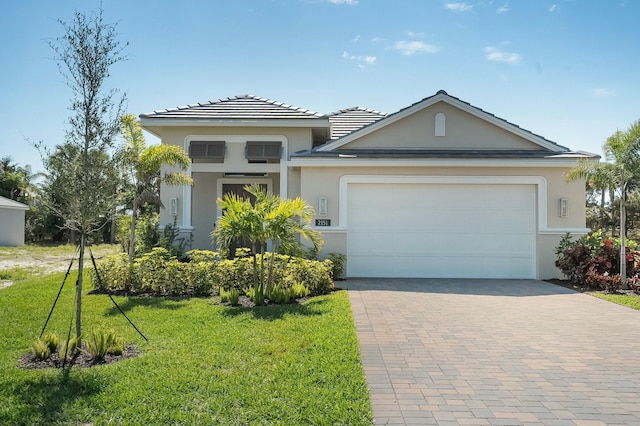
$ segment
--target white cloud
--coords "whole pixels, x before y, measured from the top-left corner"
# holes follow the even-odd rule
[[[612,97],[616,95],[617,93],[616,91],[611,89],[605,88],[596,88],[591,91],[593,96],[601,98],[606,97]]]
[[[497,9],[496,12],[499,14],[505,13],[509,11],[509,7],[508,3],[505,3],[505,4]]]
[[[349,53],[345,50],[342,55],[343,58],[348,60],[357,62],[359,67],[364,69],[366,65],[374,65],[377,59],[375,56],[359,56],[353,55]]]
[[[359,41],[361,37],[360,35],[356,35],[353,40],[354,42],[358,42]]]
[[[375,43],[379,43],[384,41],[385,39],[381,37],[375,37],[371,39],[371,42]]]
[[[553,13],[554,12],[558,9],[558,5],[557,4],[553,4],[551,7],[550,5],[549,12]]]
[[[467,12],[472,10],[474,6],[464,3],[446,3],[445,6],[446,9],[456,12]]]
[[[504,52],[494,46],[488,46],[483,49],[485,56],[487,60],[492,61],[506,63],[511,65],[515,65],[521,62],[521,55],[516,53]]]
[[[393,49],[400,51],[400,53],[407,56],[411,56],[417,53],[437,53],[440,49],[438,46],[427,44],[421,41],[397,41],[393,47]]]
[[[335,4],[358,5],[358,0],[328,0],[330,3]]]
[[[415,38],[423,38],[425,34],[421,32],[415,32],[409,31],[407,34],[408,37]]]

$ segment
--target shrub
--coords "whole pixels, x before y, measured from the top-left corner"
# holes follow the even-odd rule
[[[66,355],[66,358],[69,359],[74,355],[81,343],[81,336],[78,336],[71,338],[63,343],[60,348],[59,353],[59,359],[64,360]]]
[[[292,282],[290,289],[291,293],[291,297],[295,298],[299,298],[307,296],[309,294],[309,290],[308,289],[303,283],[299,282],[294,282],[293,284]]]
[[[291,298],[291,293],[289,289],[284,288],[280,283],[271,287],[266,297],[271,301],[278,304],[288,304]]]
[[[39,338],[32,344],[32,351],[36,358],[40,360],[44,360],[50,357],[51,352],[49,344],[44,340]]]
[[[227,259],[219,261],[212,273],[212,277],[215,287],[219,289],[229,289],[234,288],[240,291],[245,291],[253,282],[253,274],[252,259],[248,257],[242,257],[231,260]]]
[[[245,290],[245,294],[249,297],[254,304],[259,306],[264,304],[265,296],[262,287],[256,287],[254,288],[252,286]]]
[[[87,351],[97,360],[102,360],[108,354],[122,354],[124,347],[124,340],[116,336],[114,329],[97,328],[92,330],[86,342]]]
[[[328,254],[328,258],[332,263],[332,279],[338,279],[343,278],[344,269],[344,265],[347,259],[347,255],[340,253],[333,252]]]
[[[159,295],[217,295],[220,289],[228,290],[235,289],[240,293],[245,292],[254,283],[253,257],[242,257],[231,260],[221,259],[218,253],[198,250],[189,252],[189,262],[181,262],[167,250],[163,248],[156,248],[136,259],[130,264],[125,253],[104,258],[97,266],[102,282],[98,282],[95,272],[91,270],[90,275],[95,288],[101,291],[123,291],[129,293],[147,293]],[[303,283],[311,294],[325,294],[332,288],[331,272],[334,264],[328,259],[323,262],[275,254],[272,272],[272,284],[288,289],[295,283]],[[267,279],[272,254],[258,255],[257,260],[263,266],[262,270],[263,280]]]
[[[97,278],[95,270],[90,267],[90,278],[93,285],[94,289],[104,292],[111,291],[121,291],[126,292],[137,291],[133,278],[132,266],[129,262],[126,252],[114,255],[108,256],[96,263],[97,269],[101,279],[100,282]]]
[[[187,258],[190,262],[205,262],[216,263],[222,260],[222,258],[218,252],[207,250],[202,250],[194,249],[189,251],[185,254]]]
[[[591,288],[598,288],[610,293],[614,293],[620,288],[621,284],[621,280],[619,275],[610,275],[608,272],[602,273],[597,272],[595,269],[591,269],[587,274],[585,281],[586,285]]]
[[[220,295],[221,301],[222,303],[227,302],[228,302],[233,306],[234,306],[238,305],[240,293],[237,289],[232,289],[228,290],[220,289]]]
[[[45,335],[44,336],[41,340],[49,346],[50,353],[52,353],[56,351],[60,342],[59,343],[59,338],[56,333],[53,333]]]

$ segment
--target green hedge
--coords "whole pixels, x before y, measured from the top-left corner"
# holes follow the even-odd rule
[[[105,292],[121,292],[131,294],[176,295],[202,295],[219,294],[220,288],[227,290],[235,289],[242,293],[252,285],[254,271],[252,257],[240,257],[232,260],[224,259],[216,252],[201,250],[193,250],[186,253],[188,262],[181,262],[164,248],[155,248],[150,252],[146,253],[130,264],[125,253],[107,257],[97,264],[98,270],[101,280],[97,279],[95,272],[91,270],[91,279],[95,289]],[[333,285],[332,276],[333,263],[329,260],[319,261],[281,255],[275,255],[273,270],[273,284],[288,288],[297,283],[302,283],[308,288],[311,294],[323,294],[329,292]],[[264,259],[263,270],[265,278],[268,273],[271,253],[257,258],[259,266]]]

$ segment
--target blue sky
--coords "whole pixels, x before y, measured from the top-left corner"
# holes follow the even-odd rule
[[[485,1],[397,0],[195,0],[183,1],[151,0],[102,0],[106,22],[116,23],[121,42],[128,42],[127,61],[114,66],[108,84],[127,93],[128,111],[137,115],[149,111],[244,94],[257,95],[324,113],[358,105],[390,113],[432,95],[441,90],[571,149],[601,153],[601,145],[609,135],[640,118],[640,24],[640,2],[629,0],[554,0]],[[57,19],[71,21],[75,10],[90,14],[100,6],[100,0],[3,0],[0,15],[0,127],[0,157],[10,156],[20,165],[31,164],[35,171],[42,169],[38,152],[27,141],[41,141],[52,147],[63,142],[71,94],[57,68],[47,41],[63,34]]]

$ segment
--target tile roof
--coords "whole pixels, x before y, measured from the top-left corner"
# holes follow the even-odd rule
[[[140,118],[196,119],[297,119],[322,118],[327,117],[322,114],[257,96],[251,95],[241,95],[200,103],[141,114]]]
[[[345,109],[333,112],[327,115],[331,124],[331,139],[337,139],[383,118],[388,115],[385,113],[366,108],[358,107],[352,107],[354,108]]]

